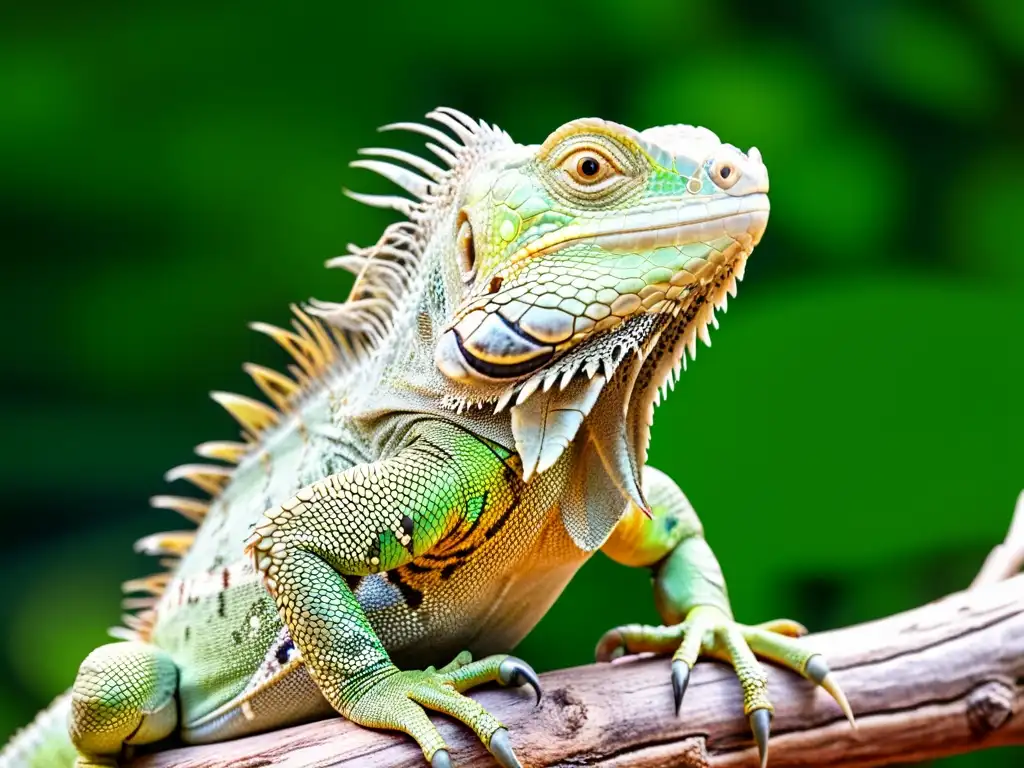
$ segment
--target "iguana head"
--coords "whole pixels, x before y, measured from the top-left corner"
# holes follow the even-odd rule
[[[313,307],[338,328],[369,334],[375,346],[390,349],[389,377],[394,387],[457,412],[469,407],[510,413],[511,428],[526,480],[554,465],[585,425],[587,445],[595,445],[611,479],[626,496],[644,505],[639,476],[646,454],[652,411],[664,388],[673,384],[699,336],[709,344],[707,328],[742,276],[746,260],[764,232],[768,216],[768,175],[759,152],[724,144],[709,130],[680,124],[639,131],[598,119],[579,119],[556,129],[541,145],[519,146],[500,130],[450,109],[438,109],[427,116],[458,137],[427,124],[402,123],[390,125],[428,136],[428,147],[449,166],[444,169],[409,153],[381,148],[363,152],[403,162],[418,172],[376,160],[360,160],[353,164],[379,172],[415,197],[351,195],[361,201],[402,211],[408,219],[388,228],[377,244],[334,261],[360,274],[347,303]]]
[[[435,351],[436,366],[450,379],[486,388],[561,369],[556,362],[594,338],[624,331],[631,320],[647,315],[665,320],[682,317],[698,332],[708,313],[687,316],[686,307],[722,301],[731,279],[763,234],[768,216],[768,173],[756,148],[746,154],[720,141],[709,130],[682,125],[654,128],[642,132],[598,119],[580,119],[560,127],[539,146],[519,147],[475,168],[462,193],[454,236],[464,287],[462,299]]]

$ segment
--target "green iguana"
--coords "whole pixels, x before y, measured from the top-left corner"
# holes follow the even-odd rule
[[[72,688],[6,746],[0,766],[115,766],[127,748],[177,735],[187,743],[214,742],[337,712],[363,726],[402,730],[416,740],[433,768],[452,766],[448,749],[424,710],[446,713],[470,727],[503,767],[520,765],[503,724],[463,692],[486,682],[541,687],[524,661],[505,654],[533,628],[583,563],[599,549],[625,565],[651,568],[662,626],[627,625],[610,630],[597,644],[599,660],[642,651],[672,653],[671,674],[677,713],[694,663],[702,654],[732,662],[743,687],[744,706],[764,763],[772,710],[759,657],[782,664],[827,688],[853,722],[849,707],[822,657],[796,639],[803,629],[788,619],[750,627],[733,621],[722,573],[691,506],[672,479],[645,464],[653,410],[676,380],[741,279],[746,260],[766,229],[768,173],[756,148],[744,153],[702,128],[672,124],[639,132],[601,119],[579,119],[560,127],[540,145],[521,146],[497,128],[443,107],[427,115],[436,124],[398,123],[384,127],[421,133],[443,165],[396,149],[368,148],[354,166],[378,172],[411,196],[349,194],[358,201],[404,214],[375,244],[327,262],[358,275],[348,301],[294,307],[293,330],[256,324],[295,357],[288,376],[253,364],[245,367],[273,406],[231,393],[213,395],[242,426],[243,441],[203,443],[196,453],[218,464],[189,464],[169,471],[168,480],[188,480],[213,498],[157,496],[153,505],[179,511],[200,528],[145,537],[137,549],[161,557],[170,571],[128,582],[126,627],[85,659]]]

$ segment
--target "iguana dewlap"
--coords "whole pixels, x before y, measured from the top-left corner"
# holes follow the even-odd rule
[[[357,274],[349,301],[294,307],[293,329],[256,325],[295,357],[287,375],[249,364],[246,368],[270,404],[223,392],[213,395],[242,426],[242,441],[205,443],[196,450],[208,463],[179,466],[167,478],[189,481],[212,498],[160,496],[153,501],[200,524],[197,530],[158,534],[139,541],[138,549],[161,557],[170,571],[128,583],[126,628],[85,660],[73,688],[0,754],[0,766],[113,766],[128,746],[154,743],[176,734],[188,742],[217,741],[337,712],[362,725],[406,731],[435,768],[452,765],[446,746],[424,711],[446,712],[472,728],[502,766],[517,765],[514,736],[463,691],[485,682],[540,685],[527,663],[505,654],[533,628],[585,560],[599,549],[626,565],[652,567],[662,626],[629,625],[609,631],[598,644],[599,660],[641,651],[670,652],[677,711],[692,667],[701,654],[731,661],[743,685],[745,709],[764,757],[772,709],[758,657],[778,662],[824,685],[850,713],[822,658],[796,639],[800,626],[784,620],[754,627],[733,622],[722,574],[691,506],[672,479],[645,464],[653,412],[726,304],[768,222],[768,174],[756,148],[744,153],[705,129],[677,124],[640,131],[597,119],[573,120],[533,147],[516,144],[502,131],[450,109],[437,109],[430,124],[401,123],[385,127],[423,134],[441,164],[398,150],[368,149],[356,166],[380,173],[409,196],[351,195],[404,215],[373,245],[328,262]]]

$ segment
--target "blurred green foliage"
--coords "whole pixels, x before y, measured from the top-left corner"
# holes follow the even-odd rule
[[[184,1],[178,3],[23,5],[7,10],[0,45],[0,226],[4,234],[0,317],[10,336],[2,357],[2,512],[8,546],[0,562],[4,609],[0,642],[0,740],[70,681],[79,660],[118,619],[117,582],[155,568],[130,550],[133,538],[181,522],[146,506],[164,468],[185,460],[193,443],[235,431],[203,392],[221,386],[252,393],[237,366],[245,359],[278,360],[270,343],[245,330],[248,319],[284,320],[291,300],[345,295],[348,278],[320,267],[347,242],[373,242],[389,217],[341,199],[340,185],[372,188],[377,183],[345,168],[358,146],[381,143],[372,128],[447,104],[501,125],[520,141],[536,142],[567,119],[592,113],[639,127],[675,122],[704,123],[732,144],[760,147],[772,173],[773,220],[723,328],[657,415],[652,461],[681,481],[699,510],[729,578],[737,614],[752,621],[790,614],[821,630],[908,608],[966,584],[1003,530],[1022,484],[1024,257],[1020,244],[1024,166],[1024,12],[1014,0],[759,3],[736,0],[602,0],[555,9],[548,2],[416,4],[230,4]],[[655,619],[646,576],[596,557],[520,649],[539,669],[585,663],[599,634],[613,623]],[[944,766],[1017,766],[1022,751],[1006,750],[942,761]]]

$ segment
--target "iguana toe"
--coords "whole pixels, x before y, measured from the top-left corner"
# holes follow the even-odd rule
[[[601,662],[612,661],[626,654],[645,652],[662,653],[672,652],[677,647],[682,636],[682,625],[668,626],[658,626],[631,624],[614,628],[605,633],[598,642],[595,652],[596,659]]]

